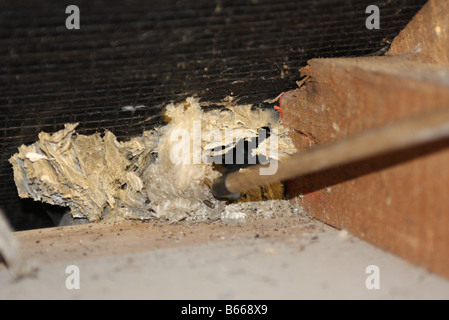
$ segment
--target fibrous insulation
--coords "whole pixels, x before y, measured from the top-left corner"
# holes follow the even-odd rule
[[[224,103],[225,109],[206,111],[202,109],[198,99],[188,98],[185,102],[178,104],[169,104],[164,112],[168,120],[166,125],[143,132],[141,136],[133,137],[127,141],[118,141],[111,131],[90,135],[76,134],[77,124],[66,124],[64,129],[52,134],[41,132],[38,141],[28,146],[22,145],[10,161],[13,165],[15,182],[20,196],[69,208],[74,218],[86,218],[90,221],[118,219],[162,219],[175,222],[186,219],[213,219],[228,216],[232,209],[225,209],[226,204],[213,198],[209,184],[221,175],[209,159],[232,149],[240,139],[256,137],[260,128],[269,126],[271,134],[252,152],[269,158],[282,160],[296,151],[288,135],[288,131],[279,121],[275,112],[271,110],[252,109],[250,105],[234,105],[230,102]],[[270,144],[277,143],[277,149],[269,148]]]

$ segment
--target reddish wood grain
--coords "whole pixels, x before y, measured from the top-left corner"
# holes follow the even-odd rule
[[[294,129],[292,137],[299,150],[304,149],[314,144],[321,144],[345,138],[375,127],[428,112],[443,107],[449,107],[449,69],[446,63],[449,50],[449,41],[439,41],[447,37],[449,30],[445,27],[434,29],[443,21],[449,21],[449,3],[442,1],[430,1],[393,43],[392,51],[385,57],[375,57],[344,59],[314,59],[309,62],[309,67],[301,70],[302,74],[310,77],[301,88],[285,93],[282,98],[282,108],[285,123]],[[449,140],[442,140],[430,144],[307,176],[287,183],[289,190],[293,197],[299,196],[302,204],[314,216],[337,228],[341,228],[405,259],[449,278],[449,165]],[[426,51],[416,56],[417,46]]]

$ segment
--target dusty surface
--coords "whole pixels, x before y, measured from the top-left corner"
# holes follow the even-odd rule
[[[334,229],[318,221],[306,216],[291,217],[279,215],[279,216],[267,219],[251,216],[243,222],[237,222],[225,224],[220,221],[207,224],[201,223],[170,224],[163,222],[135,222],[131,221],[94,223],[81,225],[50,228],[25,231],[15,233],[21,245],[23,257],[41,264],[53,263],[66,260],[106,256],[176,247],[194,246],[200,244],[249,239],[262,239],[267,238],[288,240],[303,234],[312,234],[329,231]]]
[[[12,282],[6,269],[0,270],[0,299],[219,299],[223,300],[236,299],[449,299],[449,282],[411,265],[396,257],[353,237],[342,231],[338,231],[316,221],[301,222],[288,218],[255,221],[241,225],[229,225],[215,224],[191,226],[137,223],[100,224],[58,228],[17,233],[25,248],[25,254],[39,261],[39,271],[35,278],[26,278],[16,282]],[[366,268],[374,264],[380,269],[380,288],[369,290],[366,286],[367,277]],[[65,269],[70,265],[78,266],[80,278],[80,289],[68,290],[65,284],[69,276]]]

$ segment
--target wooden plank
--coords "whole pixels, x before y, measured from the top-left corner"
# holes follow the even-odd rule
[[[422,62],[432,63],[449,66],[449,52],[448,48],[449,40],[449,1],[430,0],[408,25],[394,40],[388,54],[390,56],[402,56],[410,60]]]
[[[309,62],[309,66],[301,70],[303,74],[311,77],[303,87],[287,93],[282,96],[282,111],[285,123],[297,126],[310,143],[323,143],[364,131],[369,128],[374,128],[386,123],[418,115],[427,111],[434,110],[444,106],[448,102],[449,69],[436,65],[432,66],[421,63],[394,57],[368,57],[364,58],[334,59],[314,59]]]
[[[398,152],[311,175],[288,182],[288,188],[292,196],[299,196],[302,204],[315,217],[338,228],[346,229],[351,233],[420,266],[449,278],[449,200],[449,140],[446,139],[420,147]],[[430,49],[429,55],[422,54],[420,59],[411,54],[406,54],[408,49],[417,48],[409,42],[409,47],[404,46],[408,39],[418,39],[418,36],[406,37],[407,32],[427,29],[419,26],[420,21],[428,21],[429,17],[418,17],[403,32],[388,57],[376,57],[345,59],[314,59],[309,62],[309,66],[301,70],[302,74],[311,77],[299,88],[282,95],[281,106],[285,124],[296,130],[292,135],[298,148],[304,149],[316,144],[321,144],[344,138],[395,121],[419,115],[444,107],[449,107],[449,68],[443,65],[449,51],[448,41],[436,49]],[[448,2],[430,1],[420,14],[444,13],[444,19],[439,15],[441,21],[447,21],[448,10],[434,8],[437,4],[447,8]],[[422,33],[420,43],[433,43]],[[446,38],[448,30],[446,26],[439,31],[446,33]]]
[[[256,239],[263,238],[293,240],[302,235],[336,230],[321,222],[305,216],[289,216],[279,213],[275,219],[266,219],[256,216],[249,217],[247,221],[240,223],[225,224],[221,222],[209,223],[188,223],[170,224],[166,222],[150,221],[146,222],[130,221],[105,222],[59,227],[37,229],[15,232],[14,234],[20,246],[21,257],[25,260],[40,265],[64,261],[71,262],[79,259],[119,255],[167,248],[191,246],[210,243],[243,239]],[[0,270],[6,266],[0,263]]]
[[[446,230],[449,225],[449,183],[449,148],[449,140],[443,140],[425,146],[365,161],[305,177],[289,184],[289,190],[295,195],[304,195],[300,202],[316,217],[336,227],[346,229],[352,233],[407,259],[449,277],[449,235]],[[386,58],[365,59],[312,60],[308,72],[313,80],[300,89],[285,94],[282,99],[282,108],[286,124],[297,130],[297,146],[303,148],[309,144],[320,144],[343,138],[383,124],[449,105],[449,70],[444,70],[445,76],[436,82],[436,77],[426,79],[434,70],[415,62],[399,62]]]

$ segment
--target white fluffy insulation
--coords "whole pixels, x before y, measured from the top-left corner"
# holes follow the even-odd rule
[[[198,99],[188,98],[185,102],[178,104],[169,104],[164,111],[169,124],[145,132],[141,135],[121,142],[108,130],[103,134],[84,135],[76,133],[77,124],[66,124],[64,129],[52,134],[41,132],[38,141],[28,146],[22,145],[10,161],[13,166],[15,181],[20,197],[31,199],[70,208],[73,218],[86,218],[90,221],[125,219],[161,219],[173,222],[188,220],[243,219],[253,212],[268,216],[273,210],[294,211],[299,209],[286,200],[271,200],[263,202],[250,202],[230,204],[214,199],[209,184],[221,175],[212,164],[201,160],[201,154],[223,144],[226,132],[232,132],[236,140],[222,152],[231,149],[239,139],[257,136],[257,129],[266,126],[271,127],[271,136],[265,140],[268,146],[277,131],[278,148],[276,153],[270,154],[270,148],[262,148],[261,144],[256,153],[281,160],[297,151],[288,135],[288,129],[284,127],[273,110],[252,109],[250,105],[235,105],[230,101],[223,103],[224,109],[207,111],[202,109]],[[180,163],[173,163],[171,155],[183,155]],[[188,132],[187,138],[179,140],[179,132]],[[190,145],[190,152],[182,153],[182,146]]]

